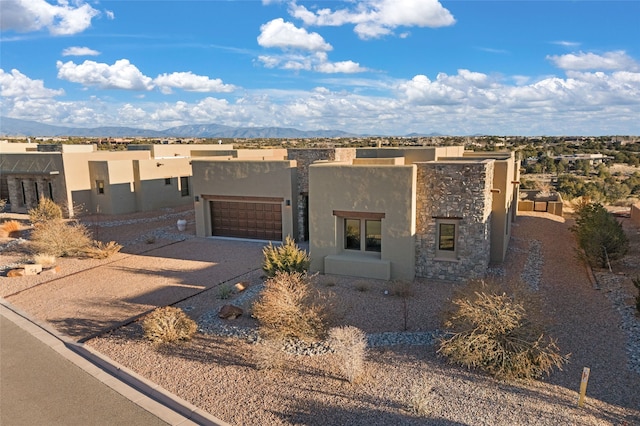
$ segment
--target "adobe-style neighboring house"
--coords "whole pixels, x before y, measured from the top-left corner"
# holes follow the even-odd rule
[[[0,198],[7,199],[11,212],[24,213],[36,206],[41,197],[47,197],[64,207],[66,215],[70,217],[79,211],[89,213],[120,214],[193,204],[191,184],[191,152],[196,149],[207,155],[231,149],[231,145],[130,145],[128,151],[98,151],[95,145],[51,145],[24,143],[0,143]]]
[[[463,147],[405,148],[337,148],[239,151],[227,157],[193,157],[192,175],[197,235],[281,241],[289,235],[300,241],[308,241],[311,260],[311,270],[323,273],[385,279],[412,279],[416,277],[449,280],[459,280],[483,276],[491,262],[502,262],[505,256],[518,201],[519,162],[512,152],[466,153]]]

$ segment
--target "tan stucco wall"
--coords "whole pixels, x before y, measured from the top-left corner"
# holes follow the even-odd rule
[[[208,196],[254,197],[269,197],[282,198],[282,223],[283,239],[288,235],[295,237],[297,229],[297,223],[294,219],[297,200],[295,189],[297,185],[296,178],[296,161],[290,161],[202,160],[195,158],[192,162],[192,179],[193,195],[199,197],[199,201],[195,202],[196,232],[197,236],[210,236],[212,232],[209,202],[204,199]]]
[[[183,157],[187,157],[192,156],[192,152],[197,151],[211,151],[230,150],[234,148],[231,144],[137,144],[128,146],[128,151],[146,150],[150,151],[151,158]]]
[[[190,158],[171,157],[161,159],[137,160],[133,164],[135,179],[136,207],[138,211],[145,211],[156,210],[165,207],[171,207],[192,204],[194,195],[193,188],[189,185],[189,195],[181,196],[180,177],[188,177],[190,182],[191,171]],[[169,186],[165,184],[165,178],[169,178],[171,182]]]
[[[0,153],[23,153],[29,151],[33,151],[37,150],[37,144],[31,143],[20,143],[4,142],[0,142]]]
[[[136,212],[136,204],[134,188],[134,176],[131,161],[123,160],[117,160],[115,161],[91,161],[88,165],[91,178],[91,212],[97,212],[107,214],[119,214]],[[104,194],[99,194],[97,190],[96,181],[98,180],[104,181]]]
[[[310,253],[312,271],[325,272],[325,256],[353,256],[353,252],[344,250],[342,220],[333,215],[334,210],[360,212],[384,213],[385,217],[382,221],[382,249],[379,260],[390,262],[390,279],[413,279],[414,273],[415,194],[416,170],[414,166],[352,166],[347,163],[314,163],[309,169]],[[344,263],[344,269],[330,272],[361,276],[366,272],[366,261],[360,265],[355,256],[352,264]],[[357,255],[369,257],[367,253]],[[339,264],[334,264],[334,268],[340,268]]]

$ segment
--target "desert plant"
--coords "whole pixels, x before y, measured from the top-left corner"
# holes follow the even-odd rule
[[[34,224],[55,220],[59,220],[63,218],[62,208],[52,200],[45,197],[41,197],[37,206],[33,208],[28,211],[30,221]]]
[[[366,292],[370,290],[370,284],[365,281],[357,281],[354,286],[355,289],[360,292]]]
[[[310,259],[306,251],[300,249],[291,237],[287,236],[284,243],[279,246],[273,246],[270,241],[268,246],[263,247],[263,262],[262,267],[267,276],[271,277],[275,276],[277,272],[291,272],[304,273],[308,270],[310,263]]]
[[[330,304],[328,300],[322,298],[318,292],[313,289],[309,277],[305,274],[294,272],[295,273],[276,272],[276,275],[265,282],[265,286],[258,300],[254,303],[252,308],[253,316],[259,321],[259,333],[266,338],[277,339],[284,339],[291,338],[306,341],[320,340],[324,336],[330,315]]]
[[[182,340],[187,340],[191,339],[197,330],[197,324],[180,309],[176,307],[167,306],[156,309],[143,318],[142,325],[145,337],[153,342],[160,343],[171,343]]]
[[[632,281],[634,285],[637,289],[638,290],[638,294],[635,298],[636,305],[636,309],[640,314],[640,277],[636,277],[635,279],[632,279]]]
[[[253,355],[255,363],[257,369],[262,370],[282,369],[285,365],[286,361],[286,355],[284,350],[282,341],[274,339],[262,339],[253,346]]]
[[[407,407],[415,414],[419,416],[428,416],[431,412],[431,408],[433,404],[433,387],[429,384],[427,380],[423,378],[420,378],[413,382],[409,388],[409,392],[406,403]]]
[[[579,205],[576,211],[577,216],[575,224],[571,229],[576,236],[578,244],[581,249],[581,255],[587,262],[593,266],[606,267],[610,261],[620,259],[627,253],[629,246],[629,241],[621,225],[614,216],[609,213],[600,203],[584,203]]]
[[[524,306],[505,294],[493,294],[482,292],[475,292],[473,298],[458,298],[453,303],[458,309],[451,313],[444,326],[450,330],[439,341],[438,354],[447,358],[450,362],[470,368],[478,368],[498,378],[508,380],[521,378],[526,379],[538,378],[544,374],[549,374],[554,367],[561,368],[567,361],[567,356],[562,356],[554,340],[546,337],[527,317]]]
[[[34,263],[42,265],[44,267],[50,267],[55,265],[56,261],[56,257],[52,255],[44,254],[36,254],[33,259]]]
[[[407,299],[413,296],[413,289],[411,283],[407,281],[397,280],[392,283],[391,294],[401,298],[402,302],[402,311],[403,315],[404,331],[408,330],[408,314]]]
[[[225,284],[218,287],[217,294],[217,298],[223,300],[229,299],[234,292],[234,289],[230,286]]]
[[[364,363],[366,354],[367,344],[366,334],[361,330],[352,326],[345,326],[343,327],[336,327],[329,330],[329,336],[328,340],[329,346],[333,349],[337,367],[343,377],[351,383],[353,383],[362,376],[364,369]]]
[[[0,212],[3,212],[6,206],[7,202],[7,200],[5,199],[0,199]]]
[[[95,259],[105,259],[119,252],[122,248],[122,246],[114,241],[111,241],[107,243],[104,243],[100,241],[93,241],[92,245],[83,249],[84,256],[89,257]]]
[[[37,223],[31,233],[30,242],[31,251],[38,254],[47,254],[59,257],[70,256],[80,256],[84,255],[86,249],[92,246],[92,240],[87,229],[84,225],[65,221],[61,219],[57,219],[39,223]]]
[[[0,237],[5,238],[9,237],[14,238],[18,236],[20,231],[22,227],[19,221],[15,220],[4,221],[0,226]]]

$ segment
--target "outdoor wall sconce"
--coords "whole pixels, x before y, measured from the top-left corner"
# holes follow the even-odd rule
[[[286,207],[287,206],[290,206],[291,204],[291,202],[288,198],[285,202]]]
[[[200,200],[200,198],[197,194],[194,198],[195,202],[199,202]]]
[[[165,164],[163,163],[157,162],[156,165],[158,167],[162,166]]]

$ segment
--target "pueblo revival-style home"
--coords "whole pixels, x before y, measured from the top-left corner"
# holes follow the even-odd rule
[[[426,147],[422,148],[363,148],[285,149],[217,152],[218,157],[193,157],[192,176],[197,235],[281,241],[289,234],[299,241],[308,241],[312,272],[384,279],[412,279],[416,277],[455,280],[484,276],[489,263],[504,261],[518,200],[519,162],[512,153],[481,153],[465,152],[463,147]]]

